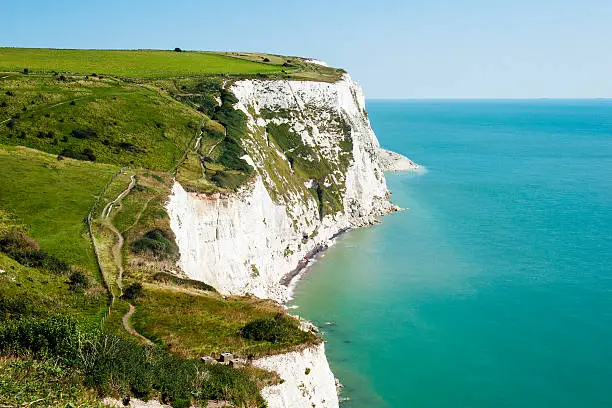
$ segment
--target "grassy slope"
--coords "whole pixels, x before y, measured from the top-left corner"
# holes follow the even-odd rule
[[[241,327],[252,320],[267,317],[273,317],[279,313],[285,313],[282,307],[272,302],[255,298],[233,297],[225,299],[218,294],[190,289],[147,284],[145,290],[146,295],[139,303],[133,320],[138,331],[165,344],[173,351],[185,356],[194,357],[205,355],[217,355],[222,352],[229,351],[244,357],[251,355],[259,356],[283,352],[302,344],[312,344],[318,339],[311,333],[303,332],[296,328],[291,338],[279,343],[243,339],[239,333]]]
[[[0,296],[4,299],[20,301],[25,299],[28,314],[39,316],[47,316],[61,310],[73,315],[83,317],[96,324],[100,321],[107,300],[106,291],[101,285],[93,283],[84,293],[79,293],[69,290],[67,276],[56,275],[39,269],[26,267],[21,265],[4,254],[0,253],[0,270],[4,271],[0,276]]]
[[[164,170],[170,169],[180,158],[198,130],[202,119],[200,114],[180,103],[158,89],[117,80],[79,77],[68,77],[65,82],[49,75],[20,75],[1,81],[0,104],[5,103],[6,107],[0,107],[0,122],[13,117],[11,126],[7,121],[0,128],[0,143],[27,146],[58,155],[67,148],[79,154],[86,148],[91,149],[97,161],[125,166],[129,165]],[[90,130],[96,133],[85,137],[75,136],[74,131]]]
[[[64,261],[76,266],[81,266],[93,273],[96,269],[94,257],[84,221],[99,193],[107,181],[118,169],[118,167],[68,159],[58,161],[54,156],[31,149],[20,147],[0,146],[0,207],[8,210],[27,228],[29,235],[38,241],[42,249]]]
[[[202,75],[207,74],[247,74],[279,72],[283,66],[250,61],[216,53],[206,52],[179,52],[155,50],[86,50],[52,49],[0,48],[0,70],[9,71],[22,71],[25,67],[32,71],[52,72],[50,71],[92,74],[91,73],[143,78]]]

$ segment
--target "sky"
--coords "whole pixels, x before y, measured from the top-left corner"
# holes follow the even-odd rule
[[[612,0],[417,0],[392,1],[384,0],[234,1],[184,0],[163,1],[149,0],[100,1],[38,0],[19,1],[1,0],[0,46],[27,47],[129,49],[170,49],[238,51],[256,51],[317,58],[348,71],[363,88],[367,98],[579,98],[612,97]]]

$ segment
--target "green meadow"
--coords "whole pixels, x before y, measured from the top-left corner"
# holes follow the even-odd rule
[[[151,78],[219,74],[235,75],[279,72],[283,69],[282,65],[278,65],[252,61],[211,52],[198,52],[194,51],[180,52],[157,50],[84,50],[62,49],[14,48],[0,48],[0,70],[9,71],[21,71],[27,68],[31,71],[76,73],[89,74],[93,73],[128,77]]]

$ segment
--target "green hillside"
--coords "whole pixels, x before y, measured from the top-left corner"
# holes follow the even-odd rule
[[[177,407],[209,400],[226,400],[237,406],[263,406],[259,389],[279,381],[277,375],[248,366],[239,368],[201,363],[199,357],[229,351],[240,357],[274,354],[321,341],[314,334],[301,331],[298,322],[277,305],[251,297],[223,298],[205,283],[188,280],[176,266],[178,253],[164,205],[175,177],[188,189],[207,193],[234,191],[253,175],[253,170],[241,157],[244,153],[240,143],[248,136],[245,114],[233,108],[237,100],[227,87],[240,77],[312,79],[334,81],[343,71],[308,64],[299,58],[246,53],[236,55],[198,52],[66,50],[0,48],[0,102],[0,346],[0,405],[65,406],[69,403],[92,406],[100,396],[154,398]],[[50,399],[34,403],[42,393]]]

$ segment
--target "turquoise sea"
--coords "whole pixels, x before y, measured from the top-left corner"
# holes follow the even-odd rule
[[[367,105],[372,125],[382,145],[405,155],[428,168],[425,174],[397,174],[387,176],[394,202],[409,210],[384,217],[378,226],[348,232],[318,261],[298,285],[293,303],[300,308],[292,311],[318,323],[324,330],[330,367],[345,386],[346,407],[487,408],[612,407],[612,101],[539,100],[535,101],[370,101]]]

